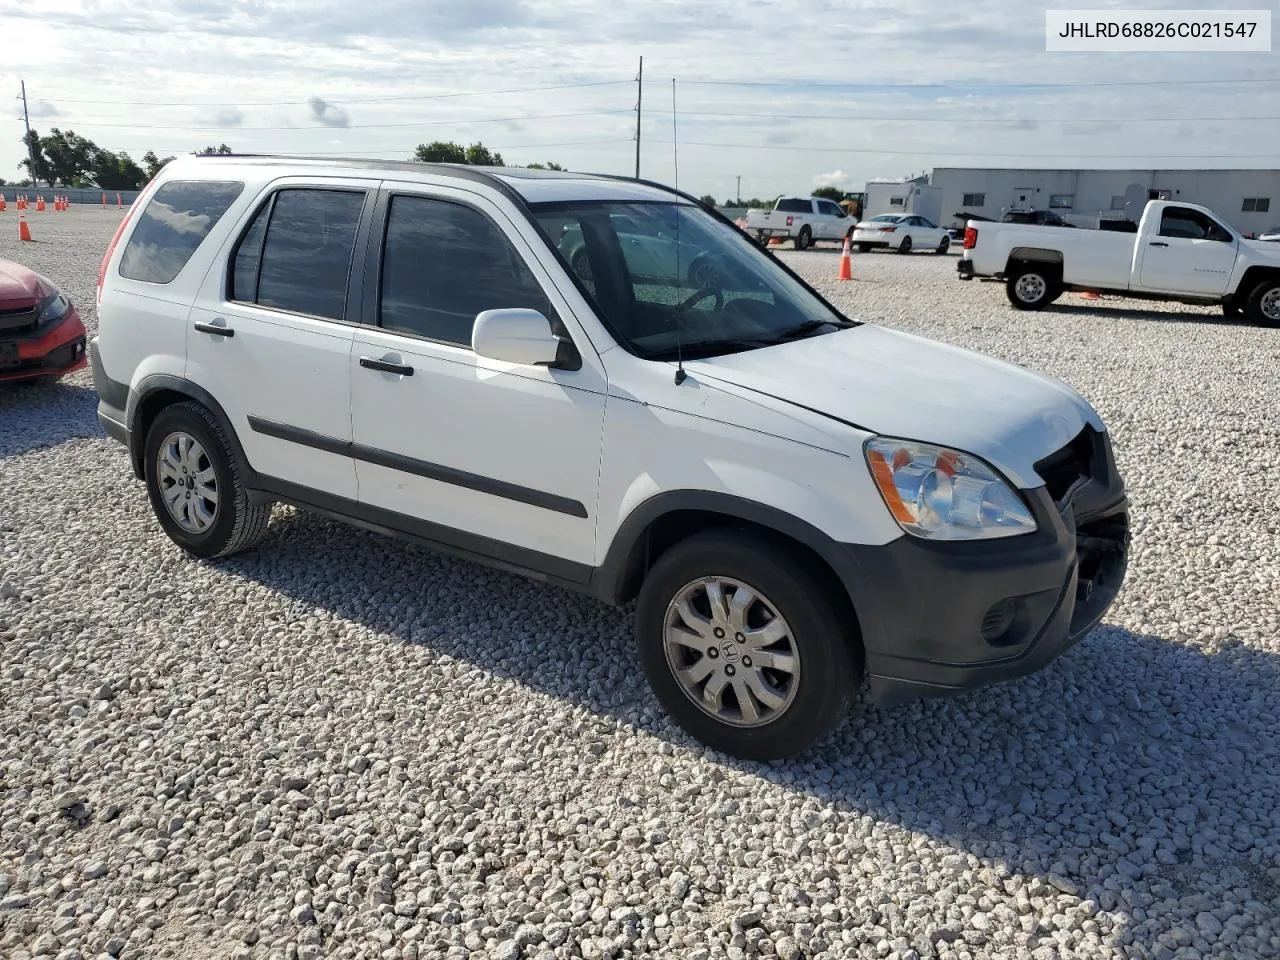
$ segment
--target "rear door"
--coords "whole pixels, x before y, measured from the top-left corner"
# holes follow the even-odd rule
[[[358,298],[348,296],[355,253],[367,235],[378,180],[338,178],[290,178],[274,182],[246,214],[215,269],[208,276],[188,323],[188,377],[220,400],[236,431],[252,468],[284,487],[276,491],[304,498],[316,490],[354,502],[357,498],[356,473],[348,450],[351,439],[350,351],[359,310]]]
[[[357,328],[350,358],[353,438],[361,504],[372,513],[431,539],[519,565],[579,580],[595,559],[595,515],[606,392],[605,372],[585,335],[564,323],[572,312],[534,251],[537,235],[530,224],[525,232],[489,197],[460,187],[388,183],[380,201],[365,266],[364,325]],[[481,358],[470,349],[473,320],[484,310],[510,307],[536,308],[577,345],[584,362],[578,371],[521,365]]]
[[[1138,274],[1138,288],[1149,291],[1170,292],[1219,296],[1227,291],[1237,255],[1238,241],[1233,232],[1207,215],[1195,209],[1170,205],[1161,211],[1157,236],[1145,235],[1138,238],[1141,259]]]

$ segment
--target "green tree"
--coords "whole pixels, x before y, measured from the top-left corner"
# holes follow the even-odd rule
[[[467,147],[451,141],[435,141],[428,144],[420,144],[415,150],[412,160],[420,162],[429,162],[463,164],[481,166],[504,166],[501,155],[478,142]]]
[[[48,178],[53,185],[75,186],[84,184],[92,174],[99,149],[93,141],[81,137],[70,130],[65,132],[53,127],[49,135],[40,139],[40,143]]]
[[[553,162],[548,162],[546,163],[534,163],[526,165],[528,169],[538,169],[554,171],[567,172],[565,167]]]
[[[23,138],[25,154],[18,166],[27,171],[26,181],[22,185],[34,184],[43,178],[48,183],[49,177],[47,163],[44,157],[40,138],[38,132],[31,129]],[[34,153],[36,167],[33,172],[31,158]]]
[[[223,143],[216,147],[208,146],[197,152],[197,155],[205,156],[206,155],[228,155],[234,152],[227,144]]]
[[[105,150],[97,150],[93,170],[93,179],[96,185],[104,189],[129,190],[141,188],[146,178],[145,171],[125,152],[116,153]]]
[[[838,203],[846,198],[845,192],[833,186],[824,186],[816,189],[812,192],[812,196],[831,200]]]
[[[148,181],[154,178],[164,166],[175,158],[174,156],[169,156],[162,159],[158,158],[154,151],[149,151],[143,155],[142,160],[146,177]]]
[[[708,207],[714,208],[717,206],[717,202],[714,196],[708,194],[699,198],[699,202]]]

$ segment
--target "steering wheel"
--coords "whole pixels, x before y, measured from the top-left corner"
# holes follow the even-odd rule
[[[709,297],[715,295],[715,308],[717,313],[723,309],[724,303],[723,289],[719,286],[709,287],[699,289],[675,307],[677,313],[682,314]]]

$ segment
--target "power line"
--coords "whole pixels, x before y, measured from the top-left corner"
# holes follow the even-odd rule
[[[351,124],[344,126],[328,126],[324,125],[306,126],[291,125],[247,126],[159,125],[86,121],[76,121],[74,117],[66,118],[73,122],[80,122],[87,128],[99,127],[156,130],[199,131],[205,132],[220,131],[230,134],[239,131],[333,130],[416,127],[438,125],[458,125],[569,118],[576,117],[631,114],[632,110],[594,110],[546,115],[527,115],[491,118],[471,118],[385,123]]]
[[[908,123],[986,123],[1009,124],[1017,123],[1020,118],[916,116],[903,115],[797,114],[741,113],[726,111],[703,111],[681,110],[687,116],[788,120],[847,120],[871,122]],[[1082,118],[1063,118],[1053,117],[1034,121],[1038,123],[1094,123],[1111,122],[1128,124],[1135,123],[1170,122],[1248,121],[1255,122],[1280,120],[1280,116],[1227,116],[1217,115],[1197,117],[1126,117],[1121,121],[1102,117]]]
[[[310,156],[326,156],[355,157],[369,155],[394,155],[408,158],[414,151],[414,146],[398,149],[371,150],[361,149],[352,150],[291,152],[287,151],[266,151],[266,153],[303,158]],[[602,139],[524,144],[495,144],[496,150],[526,150],[583,145],[610,145],[633,142],[631,138]],[[155,149],[153,145],[146,147],[115,147],[116,152],[135,152]],[[195,151],[181,151],[185,153]]]
[[[904,155],[982,158],[1037,158],[1063,160],[1064,156],[1061,151],[1053,153],[1013,152],[968,152],[949,148],[937,149],[903,146],[893,150],[823,146],[800,146],[771,144],[692,141],[681,141],[682,145],[726,149],[780,150],[785,151],[836,153],[885,156]],[[1128,154],[1071,154],[1070,159],[1157,160],[1209,159],[1226,160],[1268,158],[1274,159],[1274,152],[1230,155],[1218,154],[1178,154],[1164,155],[1140,153]]]
[[[619,85],[635,83],[634,79],[622,80],[600,81],[486,91],[471,91],[442,94],[431,94],[357,98],[344,98],[333,101],[342,104],[438,100],[472,97],[493,96]],[[194,107],[212,107],[277,106],[306,105],[310,99],[273,101],[227,101],[221,102],[199,101],[151,101],[105,100],[62,98],[47,98],[48,102],[67,104],[74,103],[100,105]]]
[[[932,83],[874,83],[804,80],[692,80],[681,78],[681,82],[705,86],[756,87],[786,87],[840,89],[964,89],[968,90],[1057,89],[1104,87],[1207,85],[1280,83],[1280,77],[1261,78],[1233,78],[1203,79],[1183,78],[1158,80],[1102,81],[1030,82],[998,83],[951,81]]]

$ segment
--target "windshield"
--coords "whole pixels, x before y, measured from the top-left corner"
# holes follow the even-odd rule
[[[648,359],[676,359],[678,345],[686,357],[707,356],[780,343],[792,338],[826,332],[852,323],[834,312],[738,231],[695,206],[662,202],[581,201],[531,204],[535,218],[590,294],[611,332],[635,354]]]

